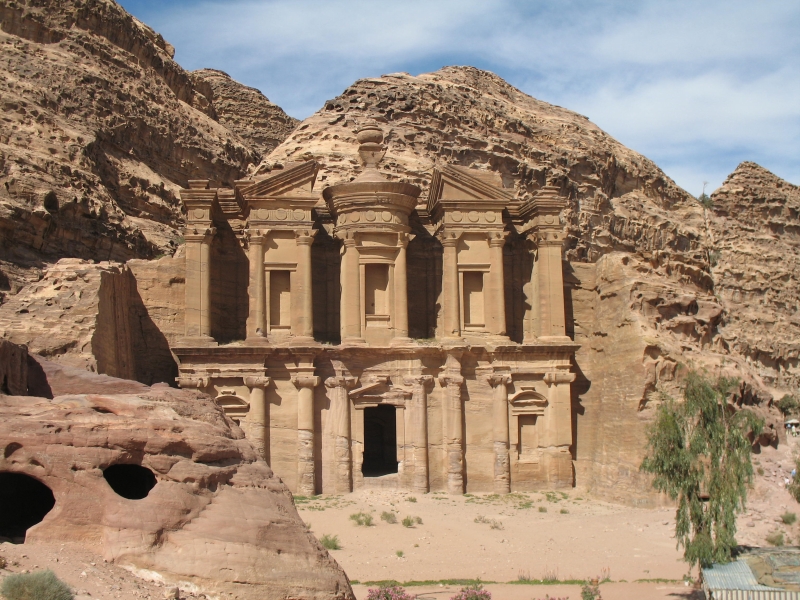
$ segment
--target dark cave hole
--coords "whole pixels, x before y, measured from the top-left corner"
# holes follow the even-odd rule
[[[33,477],[20,473],[1,472],[0,477],[0,538],[6,538],[15,543],[24,543],[27,529],[40,522],[55,505],[55,499],[50,488]]]
[[[156,484],[157,480],[153,472],[149,469],[140,465],[132,464],[115,464],[106,468],[103,473],[106,480],[114,491],[121,496],[127,499],[144,499]]]

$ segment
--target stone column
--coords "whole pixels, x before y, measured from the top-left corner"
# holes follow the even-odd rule
[[[267,337],[265,315],[266,303],[264,269],[264,246],[268,231],[255,229],[249,231],[249,269],[250,282],[249,289],[249,312],[247,324],[247,343],[266,343]]]
[[[361,330],[361,292],[359,254],[356,244],[356,239],[346,237],[343,241],[343,252],[341,274],[341,333],[342,343],[364,343]]]
[[[461,334],[460,325],[460,313],[459,280],[457,258],[457,249],[458,237],[451,235],[442,238],[442,244],[444,249],[443,262],[443,281],[444,337],[455,338],[460,338]]]
[[[490,253],[489,292],[487,296],[491,307],[491,316],[490,333],[497,335],[506,335],[506,324],[504,278],[503,249],[507,232],[496,232],[491,234],[489,239]]]
[[[264,460],[269,461],[269,417],[265,390],[271,381],[269,377],[259,376],[245,376],[244,383],[250,390],[250,408],[247,417],[248,427],[251,437],[250,441]]]
[[[431,375],[404,376],[404,384],[412,386],[412,397],[410,403],[409,430],[406,434],[410,436],[413,455],[414,470],[413,477],[413,490],[423,494],[429,492],[428,459],[427,403],[427,386],[432,380]]]
[[[458,495],[464,494],[463,465],[463,440],[464,436],[463,425],[463,403],[461,395],[461,388],[465,379],[458,372],[445,372],[439,378],[439,382],[445,389],[445,395],[443,404],[444,412],[444,439],[446,456],[448,493]]]
[[[509,427],[507,384],[512,383],[510,374],[495,373],[487,376],[487,381],[493,389],[493,436],[495,460],[494,465],[494,492],[500,494],[510,493]]]
[[[411,342],[408,336],[408,308],[407,275],[407,248],[409,237],[405,232],[398,234],[398,252],[394,266],[394,338],[392,342],[393,345]]]
[[[186,243],[185,330],[185,336],[195,342],[206,343],[213,343],[213,339],[210,334],[210,245],[216,230],[212,227],[201,229],[196,229],[191,232],[187,231],[184,236]]]
[[[562,252],[562,241],[558,233],[539,234],[533,236],[537,246],[531,280],[533,293],[531,314],[533,321],[530,332],[536,337],[556,338],[566,338]]]
[[[298,259],[296,277],[299,284],[297,292],[300,300],[296,303],[298,313],[293,326],[294,334],[303,339],[299,341],[313,341],[313,300],[312,277],[311,246],[317,230],[300,230],[295,233],[298,253]]]
[[[314,389],[320,382],[320,378],[316,376],[300,375],[292,377],[292,381],[298,389],[298,447],[297,480],[296,489],[298,494],[312,497],[316,492],[315,468],[314,459],[315,431],[314,418]]]
[[[340,375],[326,379],[325,385],[333,390],[331,405],[331,415],[334,433],[335,489],[336,493],[348,493],[352,491],[352,461],[351,438],[350,405],[349,390],[355,386],[356,378]]]

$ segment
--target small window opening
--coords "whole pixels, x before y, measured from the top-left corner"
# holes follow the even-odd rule
[[[463,272],[464,323],[465,327],[484,327],[485,323],[483,283],[483,272]]]
[[[539,438],[537,424],[538,415],[519,415],[519,456],[520,460],[534,461],[538,459]]]
[[[396,407],[389,405],[380,405],[378,406],[364,409],[364,458],[362,468],[363,475],[369,477],[375,477],[398,472],[396,424]]]
[[[103,473],[104,477],[114,491],[119,495],[127,499],[144,499],[156,484],[157,480],[153,472],[149,469],[140,465],[132,464],[116,464],[106,468]]]
[[[24,543],[27,529],[42,521],[55,505],[55,498],[49,487],[37,480],[25,474],[2,472],[0,476],[0,542],[4,538],[14,543]]]
[[[291,279],[289,271],[271,271],[269,279],[270,291],[270,329],[289,329],[291,325],[291,287],[290,283]]]

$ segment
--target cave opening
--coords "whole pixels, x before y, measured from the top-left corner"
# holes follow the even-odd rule
[[[34,478],[21,473],[0,472],[0,538],[5,538],[14,543],[21,543],[25,541],[26,532],[29,528],[42,521],[55,505],[55,499],[51,490],[48,486]]]
[[[140,465],[134,464],[117,464],[107,467],[103,472],[104,477],[114,491],[119,495],[127,499],[131,499],[136,500],[145,498],[157,483],[154,473],[149,469]]]
[[[365,477],[376,477],[391,474],[398,473],[396,421],[396,415],[397,409],[391,405],[379,405],[364,409],[364,454],[362,472]]]

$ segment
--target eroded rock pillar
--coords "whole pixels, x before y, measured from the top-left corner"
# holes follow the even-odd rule
[[[187,232],[184,236],[186,243],[185,331],[186,337],[198,342],[212,342],[210,323],[210,248],[216,228],[210,227],[203,229],[198,229],[191,233]]]
[[[458,237],[452,234],[442,237],[441,241],[444,250],[443,259],[443,264],[444,328],[444,337],[457,338],[461,337],[460,320],[459,275],[458,275],[457,252]]]
[[[443,405],[444,419],[444,441],[446,456],[446,465],[448,493],[460,495],[464,493],[464,483],[463,472],[464,468],[463,445],[464,438],[463,421],[463,402],[461,392],[464,379],[460,374],[460,364],[455,356],[449,354],[444,374],[439,376],[439,382],[445,390]]]
[[[410,402],[408,435],[410,435],[413,454],[414,471],[413,476],[413,489],[417,492],[426,494],[429,490],[428,455],[427,399],[427,387],[433,378],[429,375],[405,376],[404,383],[412,386],[412,397]]]
[[[491,316],[490,333],[497,335],[506,335],[506,327],[503,251],[506,237],[506,232],[493,232],[489,238],[490,254],[489,291],[488,298],[492,309],[488,312]]]
[[[487,376],[487,381],[493,389],[493,408],[492,413],[493,417],[494,468],[494,492],[500,494],[510,493],[509,427],[508,404],[508,394],[507,387],[511,382],[511,375],[495,373]]]
[[[340,375],[326,379],[325,385],[332,389],[331,412],[334,435],[335,485],[335,493],[348,493],[352,491],[352,460],[351,437],[350,405],[349,390],[355,386],[357,380],[353,377]]]
[[[341,337],[343,343],[364,343],[361,328],[361,292],[359,254],[355,239],[346,237],[343,241],[343,251],[341,275]]]
[[[249,439],[260,455],[265,461],[269,461],[269,413],[266,398],[266,388],[270,383],[270,378],[262,376],[245,376],[244,383],[250,390],[250,406],[247,418]]]
[[[250,282],[249,289],[249,312],[247,324],[247,343],[265,343],[267,338],[265,315],[266,306],[265,285],[264,250],[267,231],[261,230],[250,230],[249,243],[249,278]]]
[[[313,299],[312,276],[311,248],[316,230],[301,230],[295,233],[298,253],[298,259],[296,276],[298,284],[297,292],[299,297],[297,304],[297,315],[294,325],[294,334],[304,341],[313,341]]]
[[[320,378],[316,376],[304,375],[293,376],[292,381],[298,390],[298,451],[297,474],[297,494],[311,496],[316,493],[315,465],[314,460],[315,433],[314,416],[314,389],[320,382]]]

